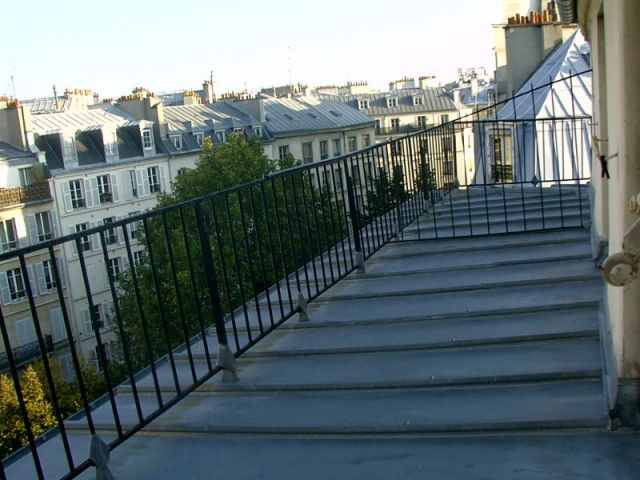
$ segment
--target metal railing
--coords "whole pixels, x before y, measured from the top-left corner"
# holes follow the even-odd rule
[[[149,211],[142,214],[0,255],[0,262],[12,263],[13,276],[21,276],[26,294],[22,300],[28,307],[36,337],[43,384],[54,421],[53,429],[42,437],[23,395],[23,379],[14,350],[12,309],[0,307],[0,331],[24,429],[25,446],[3,462],[0,477],[11,478],[11,466],[31,461],[33,478],[43,478],[49,467],[41,458],[61,458],[52,475],[72,478],[96,462],[69,440],[69,431],[82,431],[94,438],[99,429],[114,432],[108,448],[115,448],[219,372],[234,376],[233,357],[238,357],[291,317],[304,311],[304,305],[352,272],[386,243],[399,237],[403,227],[417,219],[429,205],[444,197],[454,184],[441,166],[448,156],[438,131],[424,131],[389,142],[377,144],[341,157],[279,171],[254,182]],[[69,346],[68,353],[81,411],[69,418],[61,404],[60,385],[55,374],[55,357],[50,357],[45,339],[51,328],[37,300],[31,277],[33,259],[49,261],[51,279]],[[76,300],[67,298],[54,252],[62,249],[66,252],[69,286]],[[85,363],[94,356],[96,362],[90,374],[104,381],[104,396],[93,399]],[[131,408],[122,412],[121,389],[127,389]],[[111,242],[114,230],[123,241]]]
[[[23,365],[36,358],[40,355],[40,349],[39,342],[34,341],[13,348],[12,354],[14,362],[19,366]],[[0,352],[0,370],[5,371],[9,366],[9,362],[7,352]],[[54,351],[52,336],[50,335],[45,335],[44,342],[45,348],[47,353],[50,353]]]

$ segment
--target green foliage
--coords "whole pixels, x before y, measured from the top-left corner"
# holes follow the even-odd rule
[[[205,143],[203,153],[193,169],[180,172],[173,184],[173,194],[162,196],[159,208],[205,196],[209,196],[197,204],[211,251],[223,310],[227,313],[245,303],[326,249],[342,240],[347,230],[343,206],[332,199],[330,192],[313,186],[309,172],[298,170],[221,194],[212,194],[260,179],[297,163],[291,156],[279,161],[270,161],[264,154],[259,140],[253,137],[247,140],[238,135],[232,135],[227,143]],[[187,202],[181,209],[173,208],[146,220],[146,232],[140,240],[145,247],[146,256],[134,269],[128,268],[118,277],[120,294],[118,300],[127,333],[124,344],[136,369],[149,365],[151,355],[155,360],[213,323],[213,314],[203,262],[203,252],[194,202]],[[279,314],[279,308],[273,308],[274,316]],[[263,319],[265,326],[272,319]],[[136,285],[140,298],[139,306]]]
[[[27,434],[13,381],[4,374],[0,374],[0,457],[4,457],[27,443]],[[20,385],[32,431],[35,437],[55,425],[55,421],[51,404],[45,397],[45,391],[36,371],[32,366],[28,366],[20,375]]]

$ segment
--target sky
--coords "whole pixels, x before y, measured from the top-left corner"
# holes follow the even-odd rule
[[[384,0],[325,0],[318,2],[279,0],[173,0],[111,0],[104,2],[65,0],[24,0],[7,2],[2,9],[4,20],[0,35],[0,93],[24,99],[51,96],[54,83],[60,95],[66,88],[90,88],[104,98],[125,95],[138,85],[156,92],[198,89],[213,69],[216,93],[246,88],[253,92],[263,87],[299,82],[314,86],[365,80],[377,88],[386,89],[389,81],[407,76],[434,75],[443,82],[455,79],[457,67],[484,66],[493,72],[494,62],[491,24],[500,19],[501,0],[406,0],[399,2]]]

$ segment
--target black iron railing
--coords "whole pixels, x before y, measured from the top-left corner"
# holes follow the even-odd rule
[[[36,358],[40,355],[40,351],[39,342],[34,341],[13,348],[12,354],[14,362],[19,366],[23,365]],[[0,352],[0,370],[5,371],[9,366],[9,362],[7,352]],[[45,348],[47,353],[54,352],[52,336],[50,335],[45,335],[44,342]]]
[[[167,206],[33,246],[0,255],[0,262],[11,262],[20,272],[26,290],[25,302],[33,322],[47,395],[54,421],[53,429],[43,436],[26,403],[11,327],[15,314],[0,306],[0,329],[27,445],[3,462],[0,477],[10,479],[13,465],[29,463],[32,478],[43,478],[49,467],[42,457],[64,459],[49,476],[72,478],[93,465],[96,459],[86,457],[86,448],[70,442],[69,430],[87,432],[93,439],[99,430],[110,430],[109,450],[118,446],[219,372],[234,377],[234,357],[238,357],[295,314],[304,316],[306,304],[361,266],[363,262],[390,241],[470,235],[584,225],[582,185],[588,181],[588,116],[541,118],[501,117],[506,101],[491,112],[482,112],[336,158],[280,171],[250,183]],[[50,260],[51,279],[69,346],[69,364],[75,380],[82,410],[69,419],[62,405],[54,363],[45,340],[50,330],[29,280],[33,258]],[[69,305],[54,252],[66,248],[69,282],[79,300]],[[106,391],[98,400],[88,387],[86,359],[93,357]],[[512,165],[512,179],[496,178],[496,165]],[[551,219],[550,205],[560,206],[560,217]],[[123,409],[122,389],[128,391],[129,408]],[[537,90],[528,93],[534,105]],[[123,260],[116,269],[113,261],[116,257]],[[113,231],[122,242],[112,243]],[[514,106],[524,95],[510,99]],[[75,329],[84,323],[82,335]]]
[[[19,270],[25,285],[25,298],[36,335],[43,380],[55,425],[47,435],[38,438],[39,427],[31,415],[23,394],[23,379],[13,347],[12,323],[15,319],[8,309],[0,307],[0,329],[24,427],[26,446],[5,461],[3,475],[10,479],[11,465],[31,461],[33,477],[43,478],[48,466],[42,462],[41,452],[54,450],[67,466],[60,476],[74,477],[94,463],[69,442],[69,429],[95,435],[98,429],[94,414],[107,410],[114,439],[108,445],[113,449],[220,371],[233,377],[233,359],[246,351],[288,319],[302,311],[304,305],[359,267],[362,263],[423,213],[427,202],[436,202],[452,188],[451,178],[438,163],[446,161],[439,132],[424,131],[389,142],[381,143],[344,156],[280,171],[254,182],[161,208],[1,255],[0,262],[12,262]],[[69,361],[83,410],[69,420],[57,392],[62,388],[55,374],[56,362],[45,340],[51,328],[36,299],[30,276],[33,258],[50,260],[51,279],[69,346]],[[66,248],[69,285],[82,300],[69,305],[54,253]],[[87,360],[91,360],[105,386],[105,394],[97,401],[88,387]],[[129,390],[135,418],[123,417],[116,386]],[[161,379],[170,379],[171,393],[161,386]],[[179,368],[179,356],[189,364],[187,369]],[[149,380],[140,391],[141,377]],[[113,243],[114,231],[120,241]],[[112,260],[120,258],[117,269]]]

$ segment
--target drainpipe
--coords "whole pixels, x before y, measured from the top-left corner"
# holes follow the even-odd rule
[[[623,239],[623,250],[610,256],[603,262],[603,278],[610,284],[614,286],[625,286],[631,283],[637,278],[640,265],[640,217],[626,232]],[[640,215],[640,193],[631,197],[629,204],[629,210],[633,213]]]

